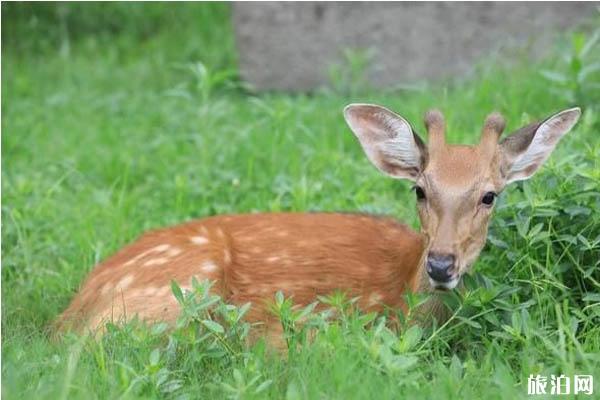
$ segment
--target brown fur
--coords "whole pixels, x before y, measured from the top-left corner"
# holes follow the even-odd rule
[[[183,287],[190,287],[190,278],[217,280],[214,290],[226,301],[240,305],[250,301],[253,305],[247,317],[250,322],[274,322],[266,306],[279,289],[297,304],[304,305],[313,302],[318,295],[327,295],[338,289],[347,292],[349,296],[360,296],[359,305],[364,310],[381,311],[384,306],[402,309],[406,308],[402,296],[406,290],[416,290],[419,283],[420,261],[424,246],[423,237],[391,218],[352,214],[324,213],[299,214],[293,213],[275,213],[210,217],[171,228],[149,232],[96,267],[90,274],[71,304],[59,319],[58,325],[62,329],[69,327],[79,331],[87,329],[96,330],[106,321],[124,321],[136,316],[145,321],[174,321],[178,314],[178,306],[169,288],[172,278]],[[208,261],[213,262],[217,268],[207,274],[202,267]],[[190,240],[194,237],[206,237],[206,244],[195,244]],[[115,287],[123,278],[130,283],[123,288]],[[177,255],[168,258],[168,250],[181,249]],[[169,260],[161,265],[152,264],[153,260]],[[167,244],[170,249],[148,251]]]

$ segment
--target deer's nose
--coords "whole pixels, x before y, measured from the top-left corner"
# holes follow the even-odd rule
[[[438,282],[443,283],[450,281],[453,273],[455,260],[455,256],[451,254],[442,254],[430,252],[427,257],[426,268],[429,275],[432,279]]]

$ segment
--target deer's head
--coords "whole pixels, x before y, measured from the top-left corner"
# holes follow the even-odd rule
[[[424,264],[433,288],[453,289],[477,258],[486,241],[489,220],[497,195],[511,182],[527,179],[533,175],[549,156],[562,136],[572,128],[582,112],[578,108],[564,110],[542,121],[525,126],[504,139],[499,140],[505,124],[502,116],[496,113],[489,115],[484,123],[479,144],[472,146],[447,144],[445,138],[445,121],[440,111],[430,111],[425,116],[425,125],[428,132],[428,145],[424,143],[407,121],[400,116],[381,106],[364,104],[350,104],[344,110],[345,119],[360,142],[369,160],[380,170],[391,177],[413,180],[422,231],[429,241]]]

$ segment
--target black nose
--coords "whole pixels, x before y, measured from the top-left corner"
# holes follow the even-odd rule
[[[455,259],[454,255],[448,254],[429,253],[427,259],[427,271],[430,277],[434,280],[438,282],[446,282],[450,281],[454,267]]]

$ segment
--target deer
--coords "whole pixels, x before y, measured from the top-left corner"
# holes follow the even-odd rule
[[[309,305],[317,298],[339,290],[357,299],[356,306],[364,312],[381,312],[387,309],[407,311],[406,293],[437,293],[455,289],[474,264],[485,244],[490,219],[497,197],[509,183],[530,178],[548,158],[561,138],[575,125],[581,114],[580,108],[566,109],[538,122],[530,123],[500,141],[506,120],[498,113],[492,113],[485,120],[478,145],[454,145],[446,143],[445,120],[440,110],[427,111],[423,120],[429,137],[427,145],[403,117],[382,106],[367,104],[349,104],[343,111],[345,119],[371,163],[388,177],[412,181],[421,229],[417,232],[392,217],[360,213],[318,212],[294,212],[218,215],[148,232],[93,268],[70,304],[56,321],[57,331],[98,332],[108,322],[126,322],[135,317],[143,321],[175,324],[180,308],[170,289],[173,280],[183,289],[190,290],[192,279],[214,281],[211,291],[233,305],[252,304],[245,320],[264,325],[259,335],[275,342],[281,333],[281,325],[270,312],[269,306],[278,290],[299,305]],[[442,308],[431,295],[423,312],[444,320]]]

